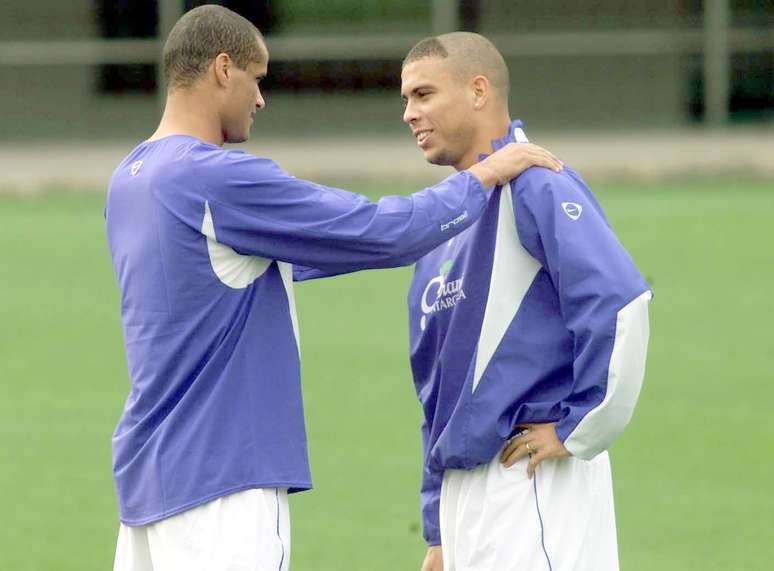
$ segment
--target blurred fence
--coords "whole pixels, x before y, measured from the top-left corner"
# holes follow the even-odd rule
[[[774,179],[774,130],[740,128],[729,131],[696,129],[692,130],[596,134],[549,134],[532,139],[549,148],[593,183],[608,180],[637,180],[649,182],[678,179],[698,181],[715,178],[754,179]],[[450,174],[451,170],[427,164],[408,133],[402,137],[378,140],[364,135],[326,141],[324,146],[312,140],[279,137],[257,138],[241,147],[260,156],[268,156],[297,177],[357,188],[362,184],[374,185],[382,192],[398,192],[402,189],[434,184]],[[33,192],[51,190],[104,191],[114,169],[135,143],[112,143],[80,142],[76,144],[46,143],[22,144],[0,142],[0,192]]]
[[[430,34],[459,29],[478,30],[492,39],[510,63],[514,84],[512,103],[516,113],[551,127],[644,125],[675,126],[697,122],[721,126],[738,119],[767,120],[774,118],[774,4],[768,0],[577,0],[434,0],[430,2],[359,0],[277,0],[270,2],[226,0],[219,2],[251,17],[266,33],[272,59],[268,84],[281,102],[283,89],[328,88],[322,108],[353,103],[338,99],[337,87],[357,92],[372,87],[371,98],[395,98],[401,59],[413,43]],[[71,135],[75,127],[83,135],[135,136],[133,127],[152,123],[159,106],[153,101],[163,92],[158,64],[162,39],[184,10],[201,3],[192,0],[42,1],[6,0],[0,31],[0,138]],[[372,115],[375,131],[398,129],[396,109]],[[320,119],[322,131],[328,129],[323,112],[312,106],[310,115]],[[278,127],[292,122],[291,113],[276,119]]]

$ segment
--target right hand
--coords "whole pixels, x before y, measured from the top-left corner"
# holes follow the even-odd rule
[[[509,143],[480,162],[467,169],[477,177],[485,188],[497,185],[504,185],[532,166],[540,166],[558,172],[563,168],[563,163],[549,151],[539,146],[528,143]]]
[[[441,545],[435,545],[433,546],[429,546],[426,555],[422,564],[421,571],[443,571],[443,559]]]

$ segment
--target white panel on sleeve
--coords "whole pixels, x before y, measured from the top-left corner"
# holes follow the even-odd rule
[[[541,267],[540,263],[527,252],[521,244],[517,232],[512,194],[511,189],[505,188],[501,191],[495,249],[490,284],[482,327],[477,350],[472,390],[475,391],[484,372],[518,310],[530,286]]]
[[[628,423],[639,395],[644,375],[649,334],[648,305],[652,295],[651,291],[646,291],[621,309],[617,314],[615,338],[608,370],[606,394],[602,402],[585,416],[565,441],[565,446],[572,455],[588,460],[608,448]]]
[[[240,254],[228,246],[221,244],[217,240],[209,202],[205,200],[205,210],[202,224],[201,233],[207,237],[207,247],[210,260],[213,270],[221,282],[232,289],[244,289],[265,273],[272,261],[261,257]]]
[[[284,262],[278,262],[279,269],[286,292],[292,324],[297,346],[300,354],[300,341],[299,328],[294,295],[293,268],[291,264]]]

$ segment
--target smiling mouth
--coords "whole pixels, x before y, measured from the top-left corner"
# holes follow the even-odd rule
[[[420,131],[415,134],[418,146],[422,147],[426,146],[431,130],[426,130],[424,131]]]

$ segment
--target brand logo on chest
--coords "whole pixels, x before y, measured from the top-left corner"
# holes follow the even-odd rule
[[[427,284],[422,293],[421,300],[421,309],[423,314],[420,319],[420,327],[423,332],[426,328],[429,317],[434,313],[451,309],[466,298],[465,292],[463,287],[464,283],[464,275],[454,280],[448,280],[448,274],[453,264],[453,260],[449,259],[440,268],[439,275],[432,278]]]

